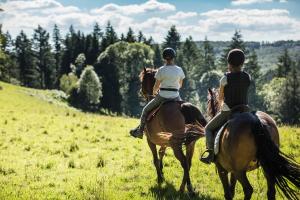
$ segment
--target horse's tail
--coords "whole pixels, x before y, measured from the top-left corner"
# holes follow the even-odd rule
[[[299,194],[297,191],[300,187],[300,165],[290,157],[279,150],[279,149],[271,139],[271,137],[265,125],[261,123],[256,115],[257,119],[255,125],[252,132],[254,133],[255,142],[257,147],[257,157],[260,164],[264,172],[270,179],[270,180],[274,182],[288,199],[299,200]]]
[[[207,122],[206,120],[199,109],[194,105],[186,102],[181,104],[181,111],[185,119],[185,123],[188,124],[193,124],[198,123],[202,125],[204,127],[206,126]]]
[[[190,103],[183,103],[181,106],[181,111],[185,119],[186,129],[187,129],[186,134],[187,132],[186,137],[184,143],[187,144],[188,144],[199,139],[199,138],[204,136],[204,128],[207,123],[206,119],[204,117],[199,109],[194,105]]]

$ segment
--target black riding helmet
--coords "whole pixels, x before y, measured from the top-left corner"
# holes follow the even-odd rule
[[[167,49],[166,47],[163,51],[163,58],[167,60],[168,60],[172,59],[176,57],[176,53],[174,49],[169,47]]]
[[[235,49],[231,50],[228,54],[227,59],[228,64],[232,65],[234,67],[238,67],[244,64],[245,60],[245,55],[243,51],[239,49]]]

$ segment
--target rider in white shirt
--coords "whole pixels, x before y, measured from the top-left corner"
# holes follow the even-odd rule
[[[173,100],[181,100],[179,90],[181,88],[183,80],[185,76],[182,68],[174,64],[174,59],[176,55],[175,51],[171,48],[166,48],[163,52],[163,57],[165,61],[165,65],[159,68],[155,75],[156,82],[153,88],[153,94],[157,94],[155,98],[150,101],[144,108],[142,112],[140,125],[136,128],[130,131],[130,134],[134,137],[142,138],[147,116],[149,112],[158,106],[165,101],[172,99]]]

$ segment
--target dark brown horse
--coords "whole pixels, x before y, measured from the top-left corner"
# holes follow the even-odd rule
[[[225,129],[220,141],[220,149],[215,161],[217,168],[224,190],[225,200],[233,199],[235,191],[235,185],[237,180],[241,183],[244,193],[244,199],[250,199],[253,192],[253,189],[247,178],[246,173],[247,171],[255,169],[261,166],[267,181],[268,188],[267,195],[269,200],[275,200],[275,185],[279,187],[279,188],[288,199],[299,199],[300,175],[300,166],[290,158],[279,150],[279,137],[278,130],[274,121],[268,114],[259,111],[254,114],[247,112],[238,114],[238,117],[231,119]],[[218,95],[217,91],[209,89],[208,100],[208,115],[211,117],[215,116],[220,109],[220,105],[218,101]],[[230,182],[228,179],[228,172],[230,175]]]
[[[192,162],[192,155],[193,157],[195,143],[197,139],[203,136],[204,131],[203,127],[206,125],[206,121],[199,110],[193,105],[186,103],[181,104],[175,101],[171,101],[162,105],[154,117],[146,123],[146,134],[148,143],[153,155],[153,160],[157,173],[157,179],[159,184],[163,182],[163,158],[167,147],[172,147],[175,157],[179,160],[184,171],[184,174],[180,188],[181,193],[185,190],[185,184],[190,193],[194,193],[194,191],[191,182],[189,173]],[[142,83],[141,94],[149,101],[154,97],[153,92],[153,88],[155,81],[154,77],[156,70],[148,68],[149,69],[144,68],[140,75],[140,79]],[[182,144],[186,144],[186,155],[183,154]],[[189,128],[198,130],[195,132],[190,132],[186,130]],[[159,156],[157,150],[156,145],[160,145]],[[188,124],[195,124],[193,125],[187,125]]]

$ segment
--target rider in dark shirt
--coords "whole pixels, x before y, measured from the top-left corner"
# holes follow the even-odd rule
[[[209,154],[206,157],[203,155],[200,160],[205,163],[209,164],[214,161],[214,136],[213,132],[222,126],[228,119],[231,113],[232,108],[238,105],[248,105],[248,89],[250,85],[251,78],[249,74],[243,71],[242,68],[245,60],[245,56],[243,51],[239,49],[234,49],[229,52],[227,57],[228,65],[228,72],[220,79],[219,101],[221,104],[221,111],[205,126],[206,144],[207,150],[205,151]]]

